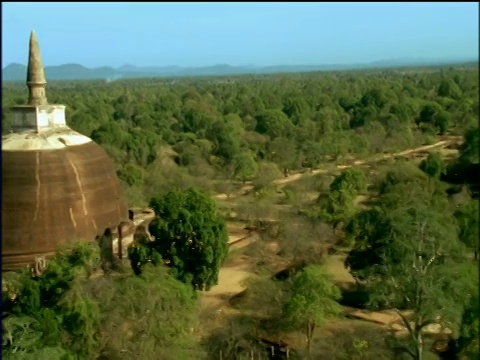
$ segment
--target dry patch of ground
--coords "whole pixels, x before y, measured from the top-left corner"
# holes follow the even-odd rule
[[[448,156],[453,156],[458,151],[454,149],[450,149],[450,147],[458,145],[462,140],[462,136],[448,136],[443,139],[433,144],[407,149],[403,151],[395,153],[385,154],[378,156],[374,156],[368,159],[359,159],[353,160],[350,164],[338,165],[329,164],[318,169],[304,170],[291,174],[287,177],[274,180],[273,183],[279,186],[280,188],[287,184],[300,180],[305,175],[310,175],[327,174],[352,167],[360,166],[364,166],[368,167],[370,163],[401,157],[413,157],[417,154],[422,158],[426,157],[429,151],[437,148],[444,154],[448,154]],[[224,200],[233,199],[240,196],[249,194],[254,188],[254,184],[248,183],[238,191],[234,192],[229,196],[223,193],[213,195],[213,198],[220,200]]]
[[[336,255],[331,255],[326,258],[325,264],[326,268],[329,272],[333,278],[336,283],[343,284],[355,284],[355,280],[348,270],[345,268],[344,263],[346,256],[345,254],[334,254]]]
[[[225,265],[220,269],[218,285],[214,286],[211,290],[202,294],[201,303],[205,312],[221,313],[225,316],[236,311],[229,306],[229,299],[245,290],[243,284],[246,279],[253,275],[259,261],[270,262],[273,268],[280,267],[281,259],[275,255],[278,251],[278,244],[272,242],[267,247],[265,243],[260,245],[265,251],[264,257],[258,254],[251,256],[246,255],[242,249],[258,240],[258,234],[248,232],[242,222],[232,222],[228,224],[230,251],[235,251]],[[311,171],[292,174],[288,177],[275,180],[274,183],[280,187],[299,180],[306,176],[311,176],[319,174],[327,174],[355,166],[366,166],[370,163],[399,157],[420,158],[425,158],[430,150],[438,148],[446,156],[455,156],[458,150],[445,148],[459,141],[458,137],[448,137],[434,144],[410,149],[392,154],[384,154],[371,159],[355,160],[350,164],[346,165],[328,166],[322,169],[316,169]],[[345,308],[350,319],[334,321],[324,329],[342,327],[349,328],[360,320],[366,321],[374,326],[380,325],[400,332],[404,331],[399,315],[393,311],[371,312],[349,308]],[[347,285],[355,283],[353,277],[344,266],[345,254],[337,254],[326,257],[325,265],[337,284]],[[249,182],[239,190],[229,196],[225,194],[217,194],[213,197],[225,204],[230,200],[240,196],[248,195],[255,187]],[[360,206],[368,200],[368,196],[359,196],[355,201],[356,205]],[[311,193],[311,198],[316,197],[316,193]],[[291,339],[294,344],[299,340]],[[228,204],[233,206],[233,202]]]
[[[258,240],[258,234],[254,233],[250,233],[244,229],[244,225],[240,223],[229,223],[228,226],[230,232],[229,241],[229,249],[230,253],[235,252],[219,271],[219,277],[218,284],[202,294],[201,302],[204,309],[218,309],[222,307],[228,306],[228,302],[231,297],[243,291],[246,288],[242,285],[245,279],[252,275],[252,269],[255,264],[255,260],[239,251],[237,253],[236,250],[240,250]]]
[[[248,258],[248,257],[243,256],[236,259],[234,263],[224,266],[219,273],[219,280],[218,284],[210,289],[210,291],[204,293],[202,297],[202,306],[205,308],[210,308],[218,309],[228,305],[228,302],[231,297],[239,293],[245,289],[242,284],[245,279],[251,275],[251,269],[252,265]]]

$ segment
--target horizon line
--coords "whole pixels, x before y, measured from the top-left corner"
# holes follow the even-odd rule
[[[109,68],[118,69],[124,67],[149,68],[165,68],[169,67],[188,68],[204,68],[220,66],[237,67],[252,67],[263,68],[284,66],[288,67],[301,66],[305,67],[322,66],[339,66],[362,65],[366,65],[384,62],[461,62],[479,62],[480,57],[470,57],[464,56],[466,57],[420,58],[396,58],[377,60],[366,62],[354,62],[344,63],[346,62],[331,63],[289,64],[291,65],[284,64],[262,65],[249,64],[241,65],[232,65],[224,63],[219,63],[208,65],[192,65],[188,66],[182,65],[134,65],[129,63],[118,66],[108,65],[90,66],[86,66],[80,63],[71,62],[54,65],[46,65],[43,67],[55,67],[69,65],[79,65],[85,68],[90,69]],[[1,69],[4,69],[12,65],[18,65],[27,67],[27,64],[16,62],[12,62]]]

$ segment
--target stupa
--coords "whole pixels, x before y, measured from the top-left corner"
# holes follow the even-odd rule
[[[27,75],[27,84],[29,93],[28,104],[12,108],[14,117],[12,131],[2,138],[2,270],[9,270],[30,264],[38,257],[47,257],[55,252],[60,245],[80,241],[93,241],[107,229],[116,229],[122,221],[128,221],[128,210],[121,191],[114,164],[103,149],[89,138],[71,129],[66,122],[64,105],[48,104],[46,93],[46,80],[37,35],[32,31],[30,39],[29,57]]]

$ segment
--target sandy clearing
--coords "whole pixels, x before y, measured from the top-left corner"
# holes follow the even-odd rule
[[[353,277],[347,269],[345,268],[344,263],[346,256],[345,254],[337,254],[331,255],[326,257],[325,265],[327,269],[333,278],[336,283],[351,284],[356,283]]]
[[[210,291],[204,293],[201,299],[202,308],[213,308],[218,309],[228,304],[229,299],[234,295],[239,293],[245,289],[245,288],[242,284],[245,279],[251,275],[251,271],[250,270],[252,265],[247,257],[238,258],[233,266],[225,266],[220,269],[218,285],[211,288]]]

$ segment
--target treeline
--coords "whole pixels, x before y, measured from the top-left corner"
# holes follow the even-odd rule
[[[392,71],[300,74],[294,75],[246,76],[217,79],[188,79],[172,81],[155,79],[120,81],[107,84],[98,81],[49,84],[47,93],[49,102],[67,104],[67,121],[72,128],[92,138],[107,150],[118,166],[118,174],[128,187],[129,196],[133,202],[143,202],[173,182],[172,177],[185,179],[185,186],[197,185],[201,179],[217,177],[242,180],[252,179],[270,162],[283,172],[308,167],[315,167],[322,163],[353,156],[358,157],[374,153],[402,150],[411,146],[432,142],[435,136],[449,131],[462,134],[465,129],[478,123],[478,69],[451,69],[430,72],[400,73]],[[24,85],[3,85],[2,107],[25,103],[27,94]],[[3,111],[3,133],[8,132],[11,122],[7,111]]]

